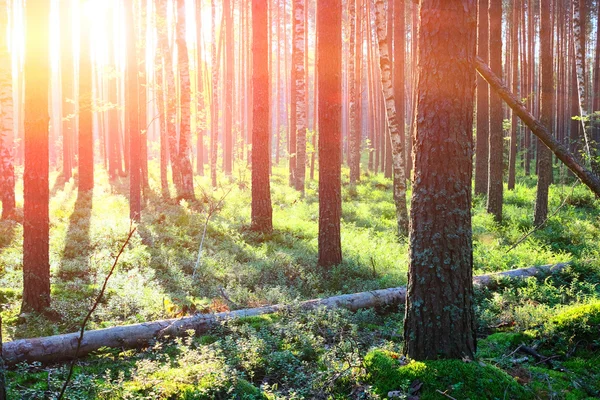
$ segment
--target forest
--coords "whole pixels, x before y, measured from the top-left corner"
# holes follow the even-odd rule
[[[391,399],[420,400],[497,399],[600,399],[600,0],[0,0],[0,399]]]

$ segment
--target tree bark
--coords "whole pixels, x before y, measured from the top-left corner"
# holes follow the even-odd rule
[[[519,43],[518,38],[519,15],[521,6],[520,0],[512,0],[512,22],[510,28],[511,54],[511,64],[512,86],[513,93],[517,93],[518,89],[518,79],[519,75],[518,70]],[[516,180],[516,168],[517,146],[517,127],[518,119],[514,111],[511,116],[510,150],[509,157],[509,165],[508,190],[512,190],[515,188]],[[487,86],[481,77],[478,77],[478,81],[481,81],[482,85]]]
[[[547,1],[540,0],[540,21],[541,61],[540,65],[541,73],[541,124],[547,127],[553,127],[554,93],[554,81],[553,52],[551,40],[552,34],[552,24],[550,16],[550,6]],[[534,216],[534,225],[538,226],[546,221],[548,213],[548,195],[552,174],[552,154],[548,148],[542,145],[538,138],[538,177],[536,201]]]
[[[396,209],[397,227],[397,233],[399,237],[404,237],[408,232],[408,215],[406,201],[406,185],[404,155],[404,145],[402,141],[402,136],[398,125],[394,92],[392,81],[391,61],[388,43],[386,36],[385,23],[384,0],[376,0],[375,4],[376,16],[376,25],[378,38],[381,85],[385,104],[390,140],[392,144],[393,164],[393,175],[394,197]]]
[[[600,179],[578,162],[574,155],[563,145],[556,140],[545,126],[533,116],[519,100],[506,88],[498,77],[494,75],[493,71],[481,60],[477,58],[477,70],[485,79],[494,91],[498,93],[508,106],[512,108],[520,118],[543,143],[587,186],[598,196],[600,196]]]
[[[325,268],[340,264],[342,260],[340,225],[341,213],[341,121],[342,83],[341,79],[342,65],[342,4],[341,0],[317,0],[317,34],[319,38],[317,50],[318,74],[319,136],[319,209],[318,258],[318,264]]]
[[[93,82],[92,77],[93,71],[90,48],[90,27],[84,20],[80,25],[79,73],[79,125],[78,148],[78,194],[87,192],[93,190],[94,186],[94,162],[93,139]],[[81,8],[86,0],[80,0],[80,6]]]
[[[359,50],[358,35],[359,25],[357,15],[357,0],[348,0],[348,18],[350,27],[349,40],[348,67],[348,95],[349,109],[348,162],[350,173],[350,184],[355,185],[360,179],[360,153],[356,148],[361,145],[357,141],[356,128],[357,130],[357,97],[356,92],[360,90],[360,86],[357,81],[356,77],[359,63],[356,56]]]
[[[233,133],[232,129],[233,119],[233,106],[234,67],[233,14],[233,5],[232,0],[223,0],[223,9],[225,25],[225,80],[224,84],[225,88],[224,109],[224,129],[223,133],[224,137],[223,144],[223,167],[224,173],[228,176],[232,175],[233,165]]]
[[[272,230],[272,209],[270,189],[270,176],[269,171],[270,153],[268,144],[270,115],[268,91],[269,85],[268,50],[268,29],[267,16],[268,10],[266,2],[262,0],[252,0],[252,89],[254,122],[252,128],[253,142],[252,159],[252,229],[261,232],[268,232]]]
[[[72,150],[75,121],[75,102],[74,79],[75,70],[73,60],[73,43],[72,16],[70,0],[62,0],[60,3],[60,35],[61,51],[60,64],[61,68],[62,122],[63,154],[63,175],[66,183],[72,178],[72,161],[73,157]]]
[[[406,155],[406,122],[405,118],[406,110],[405,77],[406,39],[405,4],[405,0],[395,0],[396,2],[394,9],[394,53],[393,57],[394,63],[394,67],[393,71],[394,75],[394,92],[397,121],[403,151]],[[406,180],[406,158],[403,156],[404,168],[405,172],[404,175]]]
[[[296,133],[295,157],[291,157],[290,160],[294,160],[294,180],[293,184],[296,189],[302,193],[304,192],[306,169],[306,141],[307,119],[306,93],[305,50],[306,30],[304,20],[304,15],[306,11],[305,4],[305,0],[294,0],[293,5],[293,38],[292,61],[293,76],[292,87],[293,103],[295,103],[295,126],[290,126]]]
[[[8,49],[7,35],[0,34],[0,59],[8,60],[0,63],[0,200],[2,203],[2,219],[8,219],[13,216],[15,208],[15,182],[13,148],[13,114],[14,110],[13,103],[11,62],[7,62],[11,59]],[[0,32],[5,32],[8,24],[8,13],[7,0],[0,0]]]
[[[503,120],[502,99],[495,93],[490,93],[489,101],[490,107],[489,153],[488,172],[488,188],[487,211],[492,214],[497,222],[502,222],[503,188]],[[490,0],[489,7],[489,38],[490,66],[496,75],[500,77],[503,77],[502,60],[502,0]]]
[[[219,79],[219,66],[220,58],[217,52],[217,37],[216,14],[216,0],[211,0],[212,38],[212,46],[211,51],[212,63],[212,90],[211,113],[211,127],[210,150],[210,158],[211,180],[213,188],[217,188],[217,168],[218,146],[218,137],[219,99],[218,95]]]
[[[132,221],[139,222],[141,218],[141,169],[140,156],[141,144],[139,120],[139,113],[138,94],[139,86],[138,79],[139,73],[137,59],[135,26],[134,15],[134,0],[128,0],[124,5],[125,9],[127,58],[126,73],[127,78],[126,85],[126,119],[129,141],[129,154],[130,164],[129,195],[130,217]]]
[[[159,338],[188,335],[188,330],[193,329],[197,335],[206,332],[222,321],[274,313],[289,309],[287,305],[279,304],[256,308],[239,310],[214,314],[199,314],[187,317],[93,330],[85,332],[79,356],[83,357],[103,347],[110,347],[127,349],[143,347]],[[46,363],[72,360],[75,355],[79,333],[66,334],[40,338],[24,339],[4,343],[2,353],[7,365],[13,365],[22,362],[42,362]],[[353,311],[368,308],[378,308],[393,307],[404,303],[406,299],[406,287],[398,287],[351,294],[347,294],[326,298],[309,300],[301,303],[300,308],[307,311],[324,307],[329,309],[344,308]],[[479,287],[492,287],[501,279],[521,279],[558,273],[571,264],[548,265],[508,271],[474,277],[473,284]]]
[[[50,4],[44,0],[29,0],[25,6],[27,25],[27,33],[25,47],[25,149],[24,196],[23,251],[23,289],[22,312],[34,311],[43,312],[50,304],[49,225],[49,130],[48,95],[50,78],[49,49],[49,26]]]
[[[406,315],[404,326],[405,353],[414,360],[473,357],[476,351],[475,316],[473,306],[473,263],[471,219],[474,93],[475,89],[475,75],[477,4],[475,0],[447,0],[442,3],[438,0],[421,0],[420,19],[417,109],[414,149],[414,172],[411,208],[409,272],[408,277]]]

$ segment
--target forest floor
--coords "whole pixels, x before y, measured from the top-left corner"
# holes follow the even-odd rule
[[[583,185],[557,184],[550,189],[550,217],[546,225],[520,241],[531,230],[535,197],[535,178],[520,176],[515,191],[505,191],[503,224],[498,224],[485,211],[484,198],[473,198],[473,225],[475,274],[570,261],[573,265],[555,276],[502,283],[498,288],[477,291],[478,359],[472,362],[401,363],[403,309],[351,313],[343,310],[291,311],[282,314],[225,323],[207,335],[163,342],[139,351],[104,350],[78,363],[67,399],[175,398],[385,398],[391,390],[406,398],[411,389],[419,399],[534,398],[565,399],[600,398],[600,203]],[[87,329],[176,317],[189,314],[258,306],[405,285],[409,244],[395,237],[395,214],[390,181],[381,175],[364,177],[361,184],[351,189],[344,174],[342,228],[343,264],[326,272],[316,266],[318,203],[316,182],[308,180],[305,198],[287,186],[286,171],[275,167],[272,184],[275,231],[267,236],[250,231],[250,172],[244,169],[214,194],[206,178],[197,178],[198,203],[168,202],[159,198],[158,169],[153,165],[142,221],[109,283],[106,295]],[[54,320],[35,315],[19,316],[22,275],[22,224],[0,221],[0,293],[4,341],[76,331],[130,229],[126,179],[110,184],[104,172],[99,169],[93,198],[78,198],[73,181],[62,184],[57,174],[52,177],[50,250]],[[8,373],[9,398],[54,398],[66,374],[66,365],[21,364]],[[227,193],[221,210],[211,219],[198,269],[196,265],[207,209]]]

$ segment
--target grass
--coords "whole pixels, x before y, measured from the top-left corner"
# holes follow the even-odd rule
[[[196,193],[206,192],[203,201],[174,203],[159,198],[158,166],[151,164],[150,189],[139,228],[109,284],[106,296],[87,329],[207,312],[301,300],[309,298],[398,286],[406,283],[408,244],[395,237],[395,214],[390,181],[379,175],[364,176],[358,187],[348,188],[347,170],[344,174],[342,229],[343,263],[327,272],[317,267],[318,204],[317,183],[309,180],[304,198],[288,186],[284,168],[274,168],[273,185],[274,232],[260,235],[249,230],[250,208],[249,174],[242,168],[233,181],[221,176],[222,188],[212,194],[207,178],[196,178]],[[496,373],[514,377],[527,395],[542,398],[565,398],[568,382],[580,382],[581,398],[600,395],[592,382],[600,379],[600,371],[590,366],[599,358],[596,315],[600,280],[597,263],[600,253],[600,204],[584,186],[555,185],[550,188],[550,211],[564,205],[546,224],[510,252],[511,246],[532,229],[535,180],[522,176],[514,191],[505,191],[504,222],[498,225],[485,210],[485,199],[477,197],[472,200],[475,274],[568,261],[575,263],[564,272],[544,280],[530,279],[516,283],[501,283],[497,289],[477,292],[478,331],[482,338],[494,334],[480,341],[480,359]],[[79,364],[70,398],[376,398],[388,395],[369,369],[368,355],[376,351],[400,352],[402,309],[381,316],[370,311],[357,313],[319,310],[308,314],[297,312],[271,318],[225,324],[206,336],[164,342],[138,352],[106,350]],[[129,229],[126,180],[109,183],[105,172],[98,169],[93,197],[78,198],[73,181],[62,184],[56,172],[52,177],[50,256],[52,276],[52,301],[57,320],[53,322],[32,314],[19,317],[22,265],[22,224],[0,221],[0,292],[5,340],[56,334],[76,330]],[[11,393],[15,398],[51,398],[65,374],[65,366],[22,365],[8,374]],[[529,361],[514,366],[511,354],[523,340],[558,360],[564,371]],[[222,210],[210,222],[200,267],[192,280],[207,204],[231,188]],[[452,376],[448,384],[469,390],[473,384]],[[435,376],[410,374],[425,383],[440,380]],[[437,399],[434,386],[421,389]],[[393,390],[407,391],[404,383]],[[220,295],[224,289],[231,303]]]

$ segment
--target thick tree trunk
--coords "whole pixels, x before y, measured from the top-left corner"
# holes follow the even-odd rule
[[[378,39],[381,85],[384,98],[390,139],[392,144],[393,164],[394,198],[396,207],[397,227],[397,232],[399,237],[403,237],[407,235],[408,231],[408,215],[406,201],[406,185],[404,155],[404,146],[400,129],[398,125],[395,100],[394,95],[394,89],[392,84],[391,61],[388,43],[386,36],[385,23],[384,0],[376,0],[375,6],[376,14],[376,23]]]
[[[253,142],[252,159],[252,229],[261,232],[268,232],[272,230],[272,209],[270,189],[270,176],[269,172],[270,150],[268,145],[270,113],[268,96],[269,80],[268,55],[268,41],[267,4],[261,0],[252,0],[252,84],[253,108],[254,122],[252,128]]]
[[[25,46],[25,142],[24,197],[23,246],[23,293],[22,312],[34,311],[43,312],[50,304],[49,225],[49,133],[48,94],[50,78],[49,51],[49,26],[50,4],[44,0],[29,0],[26,5],[27,35]]]
[[[294,171],[294,179],[293,184],[296,189],[304,194],[306,163],[306,137],[307,117],[306,94],[305,50],[306,30],[304,22],[305,4],[305,0],[294,0],[293,5],[293,38],[292,65],[294,80],[292,83],[292,89],[293,103],[295,103],[295,126],[290,126],[296,133],[295,157],[290,158],[295,160]]]
[[[87,192],[93,190],[94,186],[94,162],[93,139],[93,108],[92,110],[93,83],[92,79],[93,71],[90,48],[90,29],[89,24],[83,23],[80,26],[79,72],[79,124],[78,147],[78,194]],[[87,0],[80,0],[81,5]]]
[[[143,347],[158,338],[188,335],[188,330],[194,330],[197,335],[206,332],[222,321],[274,313],[288,309],[287,305],[280,304],[250,309],[239,310],[214,314],[199,314],[187,317],[136,324],[89,331],[85,332],[79,356],[82,357],[103,347],[110,347],[127,349]],[[30,339],[23,339],[4,343],[2,354],[7,364],[12,365],[22,362],[55,362],[72,360],[75,354],[79,332],[54,336]],[[322,308],[343,308],[353,311],[368,308],[376,308],[393,307],[404,303],[406,299],[406,287],[399,287],[311,300],[300,303],[300,309],[307,310]],[[502,278],[520,279],[557,273],[571,264],[565,263],[520,269],[474,277],[473,282],[477,287],[492,287]]]
[[[506,103],[520,118],[543,143],[586,185],[598,196],[600,196],[600,179],[578,162],[576,158],[568,149],[568,148],[557,141],[546,127],[532,115],[520,101],[506,88],[498,77],[493,72],[482,60],[477,59],[477,70],[485,79],[494,91],[499,94]]]
[[[407,291],[406,319],[404,325],[405,352],[410,358],[418,360],[444,358],[473,358],[476,350],[475,333],[475,316],[473,306],[473,264],[471,218],[473,135],[473,113],[475,85],[475,74],[477,4],[475,0],[448,0],[441,9],[437,0],[422,0],[420,11],[418,83],[413,192],[411,205],[410,244],[410,261]],[[447,100],[451,95],[453,102]]]
[[[180,117],[179,144],[176,155],[179,159],[179,163],[181,176],[181,186],[178,190],[178,198],[182,199],[191,200],[195,199],[194,192],[193,169],[190,157],[191,157],[191,88],[188,51],[186,40],[186,15],[185,0],[177,0],[177,11],[176,38],[177,47],[180,93]]]
[[[492,92],[489,97],[490,101],[489,161],[488,164],[488,188],[487,211],[492,214],[497,222],[502,221],[503,189],[503,172],[504,168],[503,157],[503,119],[502,100],[497,94]],[[489,25],[490,23],[489,38],[490,66],[496,75],[500,77],[503,77],[502,60],[502,0],[490,0],[489,7]]]
[[[8,49],[7,35],[0,34],[0,59],[5,61],[0,63],[0,200],[2,203],[2,218],[7,219],[13,217],[15,206],[15,183],[13,149],[13,103],[11,63],[7,61],[11,59]],[[5,32],[8,24],[8,13],[7,0],[0,0],[0,32]]]
[[[541,61],[540,65],[541,73],[541,124],[547,127],[553,127],[554,93],[554,81],[553,52],[551,40],[552,34],[552,24],[550,16],[550,6],[547,1],[540,0],[540,21]],[[552,174],[552,153],[548,148],[542,145],[540,139],[538,139],[538,179],[536,201],[534,217],[534,225],[538,226],[545,222],[548,212],[548,195]]]
[[[341,192],[341,109],[342,97],[341,88],[342,56],[341,52],[342,44],[342,0],[317,0],[317,33],[319,40],[317,49],[319,110],[319,208],[318,263],[322,267],[329,267],[342,263],[340,223],[342,207]]]

